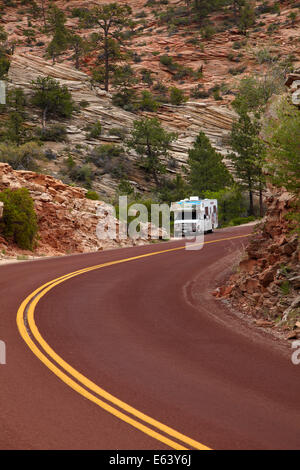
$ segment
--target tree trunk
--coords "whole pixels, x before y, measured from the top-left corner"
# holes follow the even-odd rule
[[[251,188],[249,190],[249,216],[253,216],[254,214],[254,209],[253,196],[253,192]]]
[[[262,218],[264,214],[263,205],[263,190],[260,184],[259,194],[259,198],[260,210],[260,217]]]
[[[75,67],[78,71],[80,67],[79,56],[79,50],[76,50],[75,48]]]
[[[46,127],[47,111],[47,107],[43,110],[42,121],[42,126],[44,130]]]
[[[108,93],[109,89],[109,54],[108,37],[106,32],[105,35],[104,45],[105,61],[105,89]]]
[[[45,7],[45,0],[42,0],[42,12],[44,27],[46,27],[46,22]]]

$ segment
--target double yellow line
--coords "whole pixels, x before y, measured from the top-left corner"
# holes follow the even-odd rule
[[[159,251],[133,257],[105,263],[79,270],[60,277],[49,282],[43,285],[30,294],[22,303],[18,310],[17,317],[17,326],[22,337],[34,354],[55,374],[70,387],[77,392],[103,409],[151,437],[159,441],[176,450],[187,450],[190,448],[201,450],[209,450],[208,447],[160,422],[141,412],[107,392],[76,370],[60,357],[49,345],[41,335],[36,325],[34,315],[36,307],[41,298],[58,285],[72,278],[85,273],[106,267],[170,252],[184,249],[186,247],[182,246],[176,248]],[[246,237],[250,235],[238,236],[205,242],[206,244]]]

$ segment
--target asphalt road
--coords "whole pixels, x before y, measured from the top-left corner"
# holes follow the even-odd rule
[[[289,356],[271,339],[254,331],[232,315],[224,304],[210,294],[225,271],[229,269],[243,246],[251,226],[224,230],[207,236],[204,248],[198,251],[185,251],[182,242],[159,243],[148,246],[0,266],[0,340],[5,341],[7,349],[7,365],[0,365],[0,449],[203,449],[277,449],[300,448],[300,366],[293,365]]]

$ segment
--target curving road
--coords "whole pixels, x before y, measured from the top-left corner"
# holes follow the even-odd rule
[[[7,345],[7,364],[0,367],[0,449],[277,449],[300,448],[300,367],[292,364],[289,353],[268,336],[257,332],[232,315],[223,303],[214,299],[210,293],[232,265],[246,241],[250,227],[221,230],[207,237],[203,251],[185,251],[182,242],[175,242],[1,266],[0,271],[0,337]]]

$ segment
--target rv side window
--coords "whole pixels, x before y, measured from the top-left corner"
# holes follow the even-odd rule
[[[182,211],[176,211],[175,214],[175,220],[182,220]]]
[[[193,207],[192,214],[192,220],[196,220],[197,218],[197,208],[195,207]]]

